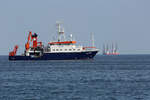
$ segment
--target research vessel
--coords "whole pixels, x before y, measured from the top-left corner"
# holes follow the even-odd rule
[[[46,46],[44,46],[42,42],[38,42],[38,35],[36,33],[32,33],[30,30],[27,41],[25,45],[25,49],[23,54],[19,55],[16,55],[17,51],[19,46],[17,44],[14,48],[14,50],[9,53],[9,60],[69,60],[86,59],[90,59],[94,57],[98,52],[99,50],[94,46],[89,47],[85,47],[80,45],[76,45],[76,41],[73,41],[72,36],[73,35],[70,35],[70,39],[68,40],[65,39],[64,28],[62,28],[60,23],[57,23],[57,29],[58,37],[56,41],[54,41],[48,42]]]

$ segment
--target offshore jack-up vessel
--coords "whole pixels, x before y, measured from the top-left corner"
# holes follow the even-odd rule
[[[57,23],[58,33],[58,37],[57,41],[49,42],[46,47],[41,43],[43,42],[38,42],[38,36],[35,32],[33,35],[31,31],[30,31],[28,36],[28,40],[26,44],[25,45],[25,50],[23,54],[21,55],[16,55],[18,47],[18,45],[15,46],[13,51],[9,53],[9,60],[65,60],[82,59],[90,59],[94,57],[98,52],[99,50],[94,47],[95,46],[89,47],[77,46],[75,41],[72,40],[72,35],[70,35],[71,40],[67,40],[65,39],[64,28],[61,28],[61,27],[60,23]],[[32,45],[29,44],[33,43],[32,44]]]
[[[117,43],[116,45],[112,44],[112,45],[109,49],[109,45],[107,44],[106,46],[104,43],[103,48],[103,55],[119,55],[118,50],[117,52],[118,48]]]

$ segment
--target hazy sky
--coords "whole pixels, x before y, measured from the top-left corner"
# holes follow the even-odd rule
[[[0,55],[7,55],[10,50],[12,50],[15,44],[19,45],[19,53],[23,52],[24,48],[24,45],[27,40],[28,32],[30,30],[39,34],[39,40],[43,41],[45,44],[52,39],[52,38],[56,33],[56,26],[55,24],[57,20],[63,21],[65,29],[66,35],[73,34],[77,42],[81,43],[85,45],[90,45],[90,33],[93,32],[95,37],[95,44],[97,48],[102,49],[103,43],[111,44],[113,42],[118,44],[119,48],[119,52],[122,54],[133,54],[131,53],[137,54],[150,53],[150,0],[0,0]]]

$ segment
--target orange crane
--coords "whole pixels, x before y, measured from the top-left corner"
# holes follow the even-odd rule
[[[33,42],[33,46],[31,47],[35,48],[38,47],[42,47],[42,42],[37,42],[37,34],[35,32],[32,36],[32,32],[30,30],[29,32],[28,39],[26,45],[25,43],[25,48],[27,51],[30,47],[30,41]],[[14,50],[10,52],[9,51],[9,56],[15,56],[17,52],[18,48],[18,45],[15,45]]]
[[[15,56],[17,52],[18,46],[17,44],[16,46],[15,46],[13,51],[9,52],[9,56]]]
[[[30,31],[28,36],[28,40],[26,44],[25,45],[26,50],[28,50],[30,47],[30,41],[33,41],[31,40],[32,36],[32,32]]]
[[[26,44],[25,45],[26,50],[28,50],[30,47],[30,41],[33,42],[33,46],[31,47],[35,48],[39,46],[40,47],[42,47],[42,42],[37,42],[37,34],[35,32],[33,35],[31,31],[30,31],[28,36],[28,40]]]

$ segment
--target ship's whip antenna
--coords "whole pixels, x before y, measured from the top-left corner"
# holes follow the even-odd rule
[[[96,46],[94,44],[94,33],[91,33],[91,34],[92,46],[92,47]]]

